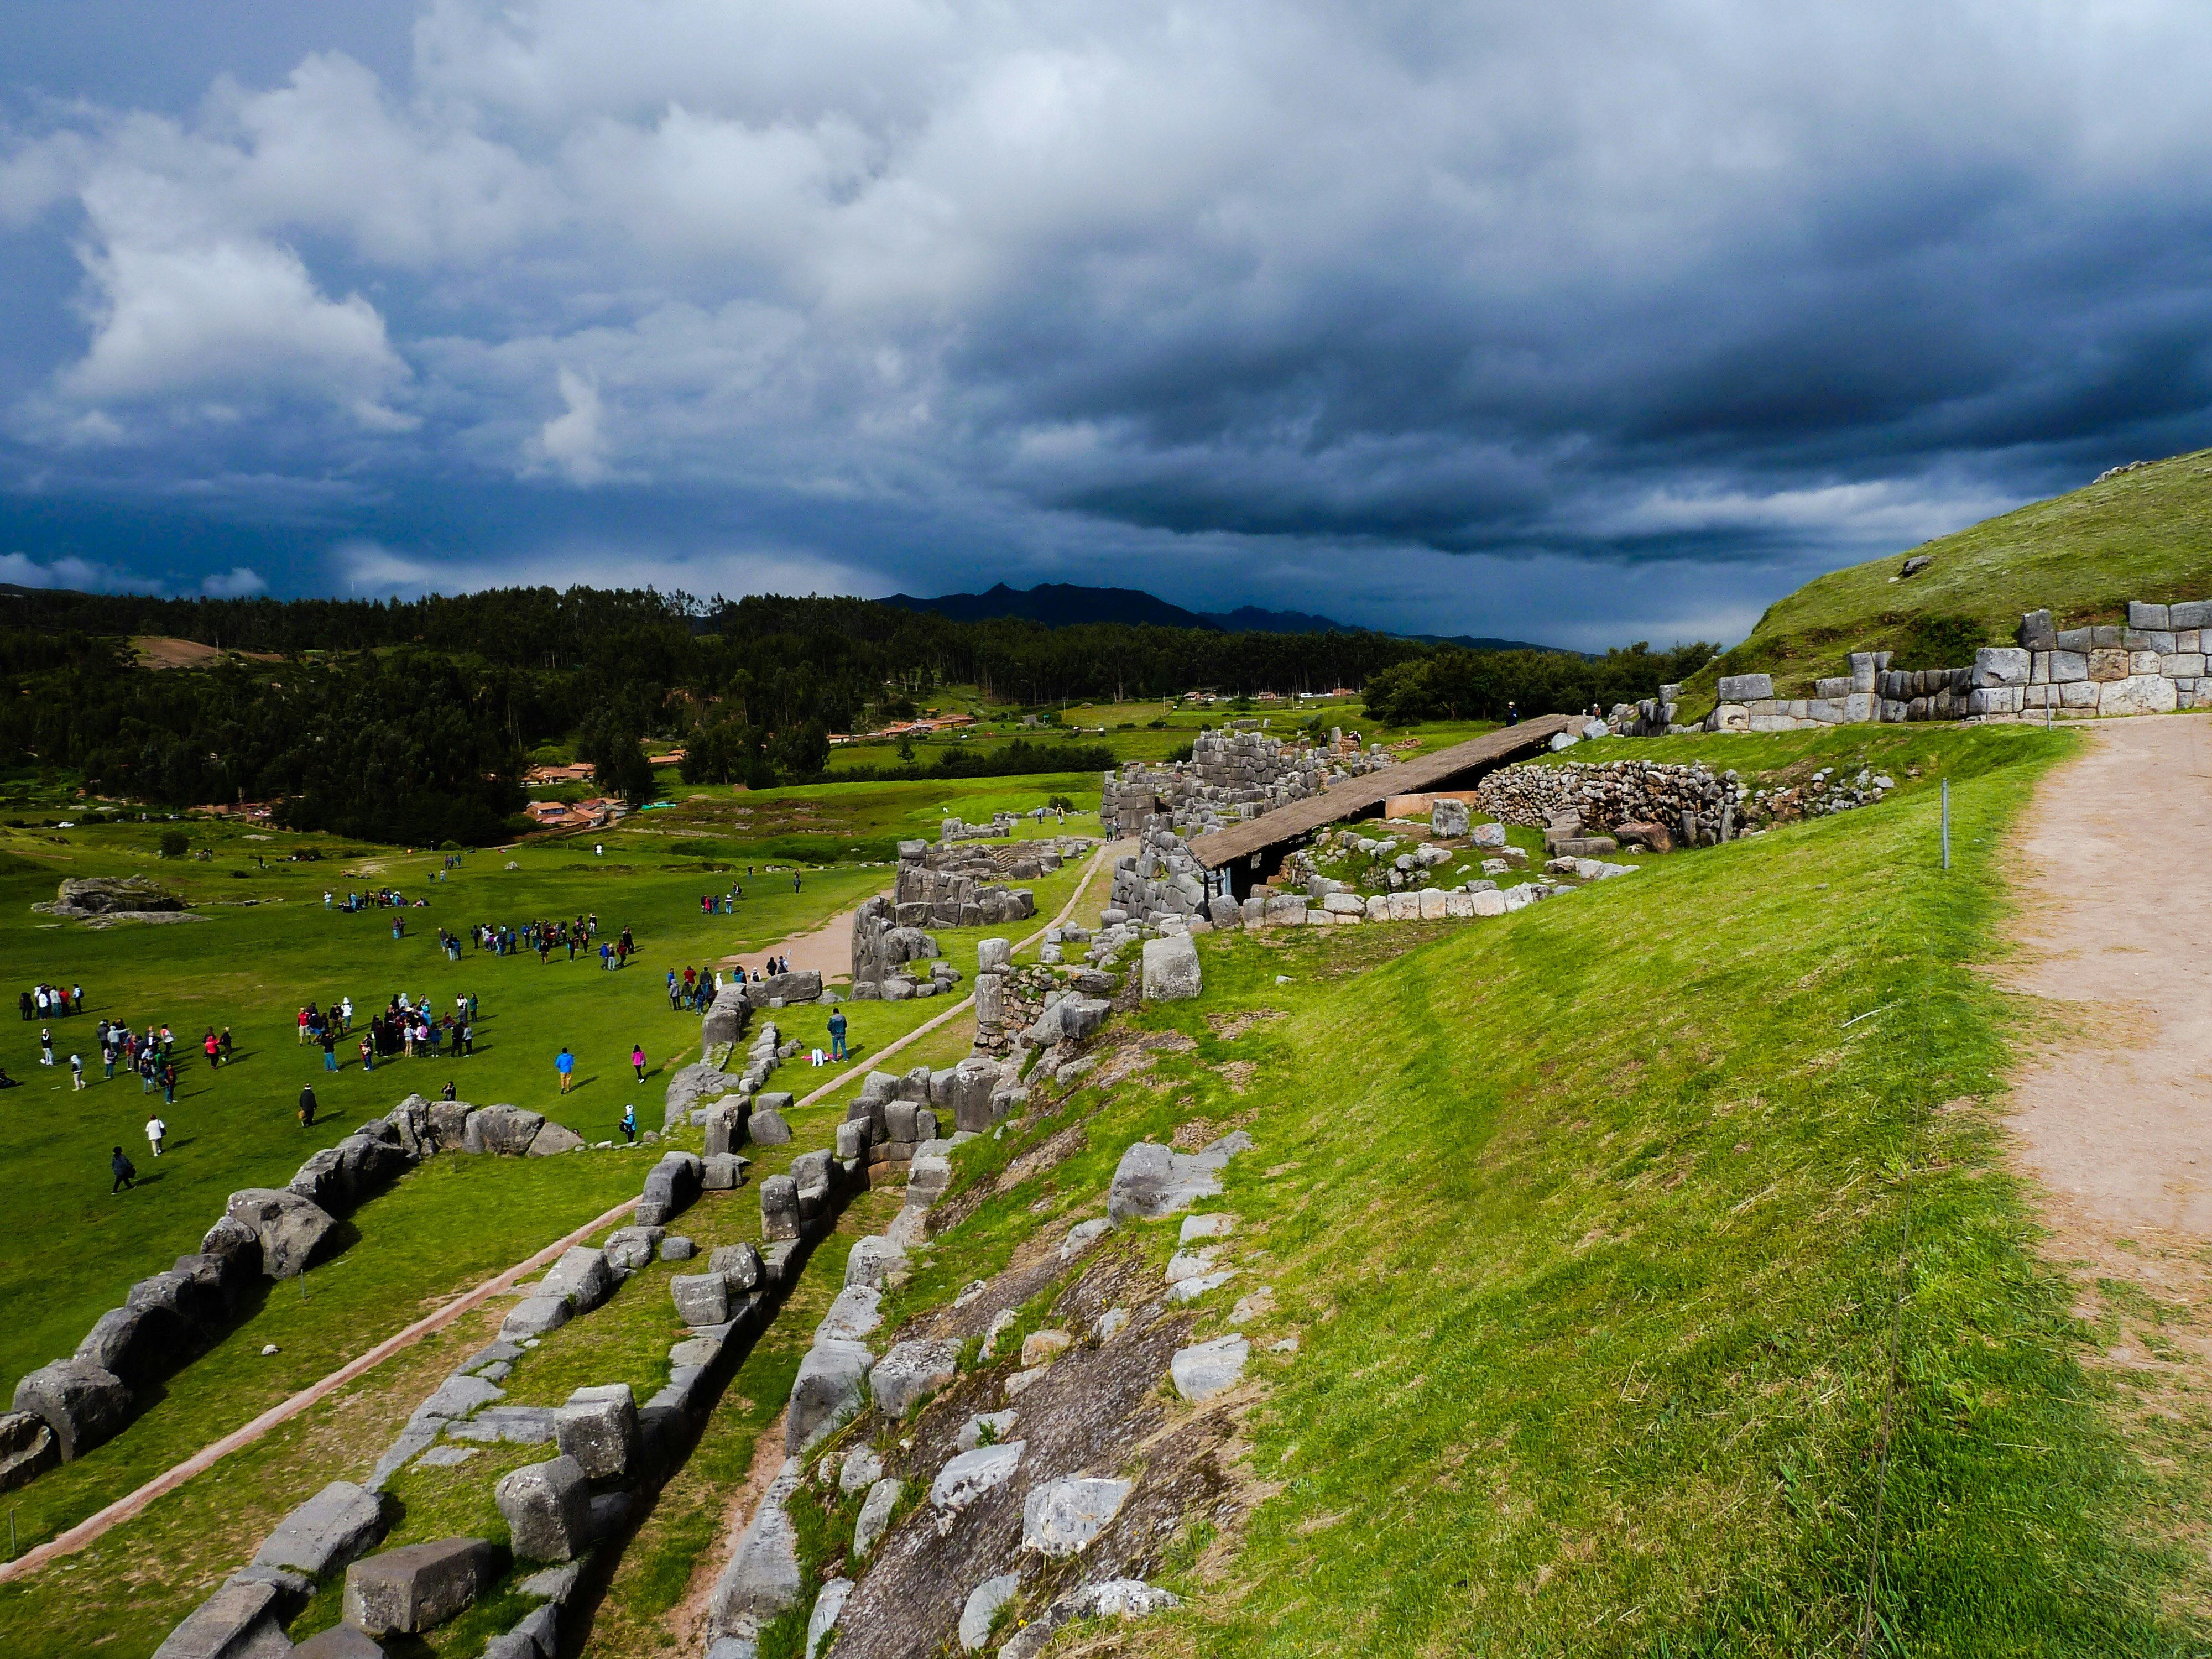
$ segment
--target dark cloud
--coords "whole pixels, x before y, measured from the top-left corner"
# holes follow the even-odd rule
[[[2212,21],[2191,9],[2059,7],[2032,31],[1992,9],[1888,3],[1801,15],[1733,0],[1662,9],[1139,5],[1080,21],[1043,7],[921,9],[908,0],[841,0],[800,10],[688,0],[459,0],[330,15],[219,6],[184,51],[165,16],[107,1],[46,17],[14,58],[0,185],[0,272],[23,301],[0,319],[0,556],[187,587],[248,568],[283,592],[583,575],[728,590],[769,582],[921,592],[1047,579],[1147,585],[1186,604],[1279,604],[1398,627],[1562,639],[1739,634],[1774,595],[1821,568],[1902,546],[2132,458],[2212,441],[2212,135],[2197,78]]]

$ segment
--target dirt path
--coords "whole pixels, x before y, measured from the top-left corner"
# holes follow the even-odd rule
[[[851,928],[858,906],[830,918],[815,929],[762,950],[725,957],[714,964],[720,969],[742,967],[749,972],[763,969],[769,955],[787,957],[793,971],[819,970],[826,984],[835,981],[849,981],[851,971]],[[887,896],[892,890],[887,887],[883,892]]]
[[[2212,826],[2212,717],[2169,716],[2107,721],[2093,727],[2087,753],[2047,776],[2014,840],[2021,954],[1998,974],[2000,983],[2048,1004],[2054,1030],[2014,1079],[2008,1116],[2014,1164],[2040,1194],[2047,1254],[2076,1279],[2076,1313],[2096,1328],[2101,1349],[2093,1362],[2123,1382],[2116,1395],[2123,1431],[2151,1467],[2182,1485],[2200,1516],[2211,1505],[2203,1427],[2212,1407],[2212,876],[2191,855]],[[2176,1522],[2199,1567],[2207,1557],[2193,1523]]]
[[[2212,1243],[2212,880],[2190,853],[2212,833],[2212,718],[2160,717],[2105,722],[2094,731],[2086,756],[2054,771],[2039,789],[2019,842],[2024,958],[2003,976],[2012,988],[2060,1006],[2081,1029],[2063,1047],[2041,1054],[2014,1085],[2012,1119],[2022,1164],[2059,1201],[2123,1235],[2145,1230]]]

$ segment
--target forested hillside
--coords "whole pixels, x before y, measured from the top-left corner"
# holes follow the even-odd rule
[[[94,793],[175,806],[283,797],[282,822],[386,841],[478,843],[499,838],[523,803],[521,779],[532,748],[559,741],[599,768],[602,784],[636,798],[653,788],[641,745],[676,742],[688,747],[687,781],[764,784],[810,781],[823,772],[830,735],[911,717],[946,686],[975,686],[986,701],[1015,708],[1080,700],[1377,687],[1379,720],[1502,718],[1510,702],[1528,714],[1640,698],[1711,655],[1705,645],[1654,654],[1640,645],[1595,660],[1547,651],[1474,653],[1370,633],[1287,634],[1100,624],[1054,629],[1012,618],[967,623],[853,599],[756,597],[708,604],[678,592],[523,588],[410,601],[181,599],[16,590],[0,598],[0,765],[70,771]],[[1112,763],[1107,749],[1058,743],[969,755],[947,750],[913,775],[1088,770]],[[143,666],[129,642],[147,636],[193,641],[228,653],[196,669]]]

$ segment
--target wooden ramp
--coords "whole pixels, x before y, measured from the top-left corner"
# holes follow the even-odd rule
[[[1501,764],[1547,748],[1552,738],[1590,717],[1554,714],[1539,717],[1365,775],[1340,780],[1318,794],[1292,803],[1273,812],[1199,836],[1189,843],[1194,857],[1208,871],[1249,865],[1255,854],[1272,865],[1280,850],[1328,824],[1359,816],[1396,795],[1429,793],[1455,786],[1463,787]]]

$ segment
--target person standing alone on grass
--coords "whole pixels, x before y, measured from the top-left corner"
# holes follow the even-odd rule
[[[646,1077],[646,1055],[641,1045],[634,1045],[631,1059],[637,1082],[642,1083]]]
[[[565,1096],[570,1090],[574,1062],[574,1054],[565,1045],[556,1056],[556,1066],[560,1081],[559,1085],[560,1092]]]
[[[627,1104],[619,1126],[628,1144],[635,1144],[636,1137],[636,1120],[634,1103]]]
[[[87,1086],[82,1060],[80,1054],[73,1053],[68,1059],[72,1075],[72,1091],[81,1091]]]
[[[40,1064],[50,1066],[55,1064],[52,1039],[50,1029],[42,1027],[40,1034],[41,1058]]]
[[[317,1109],[317,1101],[311,1085],[303,1085],[299,1099],[298,1107],[299,1121],[303,1127],[312,1127]]]
[[[111,1195],[134,1186],[136,1176],[135,1166],[123,1152],[120,1146],[112,1147],[111,1160],[111,1170],[113,1180],[111,1188]]]
[[[843,1061],[848,1058],[846,1045],[847,1022],[841,1008],[833,1008],[828,1024],[828,1030],[830,1040],[830,1058],[833,1062]]]
[[[161,1066],[161,1079],[165,1104],[173,1104],[175,1100],[175,1090],[177,1083],[177,1074],[173,1060],[165,1060]]]
[[[157,1161],[163,1154],[163,1140],[166,1134],[166,1123],[157,1114],[150,1117],[144,1127],[144,1132],[149,1140],[152,1155]]]

